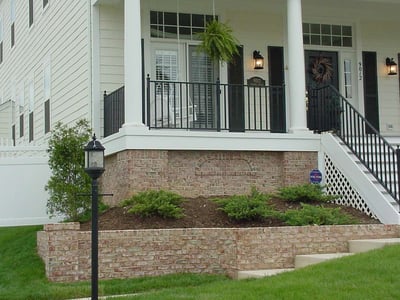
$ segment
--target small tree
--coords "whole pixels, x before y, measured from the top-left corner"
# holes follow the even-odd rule
[[[89,141],[91,130],[87,120],[79,120],[74,127],[70,127],[57,123],[52,133],[49,143],[49,164],[52,174],[45,188],[49,193],[49,198],[47,202],[47,211],[51,217],[58,215],[64,216],[71,221],[78,221],[80,216],[85,213],[90,209],[90,197],[79,196],[80,193],[89,194],[91,189],[91,180],[84,170],[84,154],[83,147]]]

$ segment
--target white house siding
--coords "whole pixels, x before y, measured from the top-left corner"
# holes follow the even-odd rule
[[[89,15],[90,1],[80,0],[58,1],[50,0],[48,6],[43,10],[41,1],[34,1],[34,23],[29,29],[28,14],[28,1],[22,0],[16,0],[15,46],[10,48],[10,1],[1,1],[0,6],[0,13],[3,18],[3,62],[0,66],[0,82],[3,87],[3,98],[16,100],[19,90],[23,89],[25,104],[21,111],[24,115],[24,136],[19,138],[19,110],[17,108],[13,122],[16,126],[17,144],[28,144],[29,130],[29,82],[34,81],[34,143],[43,143],[46,137],[44,133],[44,105],[43,74],[44,64],[46,60],[51,66],[51,128],[58,121],[65,123],[73,123],[82,118],[90,118],[90,102],[91,98],[90,85],[91,81],[90,72],[90,13]],[[11,138],[11,127],[8,131]]]
[[[104,91],[110,92],[122,86],[124,82],[124,14],[123,7],[107,6],[101,6],[100,11],[100,51],[101,59],[100,63],[101,83],[101,89]]]
[[[381,132],[387,135],[400,135],[400,119],[399,80],[398,76],[388,76],[385,61],[387,57],[393,58],[399,64],[397,56],[400,51],[400,41],[397,37],[400,26],[400,22],[397,18],[392,21],[386,21],[378,20],[366,21],[362,23],[362,35],[363,49],[367,51],[372,51],[377,52],[379,97],[380,111],[380,126]]]
[[[10,101],[7,101],[7,102],[0,104],[0,139],[5,139],[9,140],[10,138],[11,131],[11,127],[13,112],[13,108],[14,104]],[[1,145],[1,140],[0,142],[0,147]]]
[[[121,6],[113,6],[101,5],[99,11],[100,47],[100,99],[103,99],[103,92],[106,91],[108,93],[112,92],[124,85],[124,8]],[[100,124],[103,127],[104,121],[103,105],[101,105]],[[103,133],[103,128],[101,130]]]
[[[285,17],[284,7],[277,8],[271,7],[271,9],[261,10],[257,11],[248,6],[235,9],[227,9],[221,16],[232,28],[236,37],[239,41],[241,45],[244,45],[243,51],[244,61],[244,76],[245,80],[254,76],[262,77],[268,83],[268,57],[267,46],[279,46],[283,47],[285,44],[285,32],[286,28],[284,27]],[[253,61],[253,51],[255,50],[260,51],[261,55],[263,55],[265,59],[265,67],[261,70],[254,70]]]

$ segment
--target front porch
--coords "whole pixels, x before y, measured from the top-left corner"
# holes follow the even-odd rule
[[[241,50],[233,65],[213,63],[196,50],[198,43],[195,33],[202,29],[214,13],[211,7],[194,5],[191,1],[164,1],[161,7],[157,1],[121,1],[93,0],[94,48],[94,77],[93,128],[101,136],[107,136],[118,131],[122,124],[156,129],[225,130],[233,132],[265,131],[276,132],[302,133],[311,127],[307,122],[306,87],[325,78],[363,115],[385,136],[400,135],[400,122],[396,115],[400,108],[397,76],[388,76],[385,63],[386,57],[393,57],[399,46],[393,39],[386,39],[396,28],[388,15],[400,7],[389,0],[385,5],[391,7],[390,11],[367,0],[363,10],[359,10],[356,1],[346,1],[342,8],[334,1],[326,1],[329,10],[322,9],[311,0],[289,0],[278,3],[272,1],[251,3],[253,8],[258,7],[257,13],[238,1],[216,1],[214,14],[222,21],[230,24],[241,43]],[[104,119],[106,104],[99,90],[109,93],[123,86],[124,98],[113,118]],[[254,69],[252,55],[254,49],[259,49],[265,60],[265,69]],[[326,77],[317,75],[325,59],[331,72]],[[251,87],[248,81],[255,78],[262,82],[263,90]],[[375,80],[378,84],[374,90],[363,88]],[[324,13],[323,21],[310,16]],[[264,95],[255,95],[252,100],[250,95],[258,90]],[[380,29],[370,31],[377,23]],[[370,62],[375,62],[375,68],[370,69]],[[337,15],[342,15],[342,20],[337,21]],[[368,76],[375,72],[375,78]]]
[[[287,168],[302,174],[293,183],[307,182],[311,168],[318,168],[324,172],[326,165],[321,136],[313,133],[333,130],[375,177],[379,183],[387,182],[384,189],[396,198],[400,194],[397,151],[383,137],[400,135],[399,76],[388,75],[385,60],[399,52],[400,44],[391,38],[400,24],[394,13],[400,6],[392,1],[384,1],[386,7],[374,2],[361,0],[339,1],[327,0],[323,8],[315,0],[255,1],[248,6],[241,1],[216,0],[216,13],[221,20],[229,22],[240,41],[241,52],[236,65],[213,63],[195,50],[198,42],[192,32],[202,30],[213,11],[193,1],[116,1],[98,0],[93,7],[99,26],[98,37],[94,39],[99,72],[94,91],[95,99],[93,107],[94,125],[96,132],[104,132],[104,142],[108,162],[113,166],[114,172],[105,176],[105,186],[112,186],[116,177],[126,188],[125,195],[147,187],[175,187],[187,193],[193,192],[195,184],[207,180],[196,192],[206,191],[210,194],[244,192],[253,184],[264,191],[286,183]],[[265,69],[254,69],[251,53],[259,48],[265,59]],[[258,173],[246,168],[265,164],[270,167]],[[202,171],[205,162],[214,161],[217,169],[209,165],[213,171]],[[307,164],[299,164],[296,155],[308,156]],[[240,171],[228,169],[235,166],[236,160],[243,163]],[[259,157],[281,158],[270,164]],[[111,39],[110,29],[102,31],[110,22],[114,34]],[[365,150],[372,148],[380,153],[371,155]],[[268,181],[257,181],[264,176],[275,179]],[[335,92],[325,90],[326,85],[332,85]],[[253,78],[258,78],[259,86],[250,82]],[[97,96],[100,91],[107,91],[105,97]],[[233,185],[227,185],[226,178],[232,178]],[[383,167],[382,161],[389,162],[389,167]],[[171,175],[180,172],[182,177]],[[113,186],[116,191],[122,187]],[[362,1],[363,9],[358,8]]]

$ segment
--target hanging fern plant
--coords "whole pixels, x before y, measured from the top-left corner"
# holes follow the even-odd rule
[[[235,55],[239,54],[238,49],[238,40],[233,36],[231,27],[226,24],[214,19],[206,25],[205,31],[198,34],[201,41],[199,48],[200,51],[204,51],[212,60],[216,61],[227,62],[231,62]]]

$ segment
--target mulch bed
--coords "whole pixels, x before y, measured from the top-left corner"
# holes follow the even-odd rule
[[[180,219],[167,219],[154,216],[145,218],[129,213],[126,208],[116,207],[111,208],[99,216],[99,230],[116,230],[139,229],[157,229],[180,228],[227,228],[250,227],[264,227],[287,226],[281,220],[275,219],[259,220],[240,222],[230,220],[225,213],[217,209],[217,204],[207,198],[200,197],[198,198],[188,199],[182,205],[185,216]],[[327,207],[340,207],[343,211],[352,216],[361,224],[379,224],[380,222],[351,207],[339,206],[335,204],[323,204]],[[289,203],[285,202],[279,199],[271,199],[271,204],[278,210],[282,211],[299,208],[299,204]],[[81,224],[81,230],[91,230],[91,222],[86,222]]]

